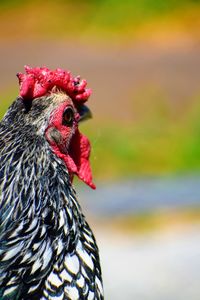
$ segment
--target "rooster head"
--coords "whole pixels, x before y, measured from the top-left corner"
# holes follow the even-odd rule
[[[78,126],[79,122],[92,116],[90,111],[85,104],[91,93],[91,89],[86,89],[87,82],[79,77],[73,77],[70,72],[61,69],[51,70],[45,67],[39,68],[32,68],[25,66],[25,74],[19,73],[17,75],[19,79],[20,89],[20,96],[23,102],[28,118],[37,128],[37,134],[44,135],[52,150],[58,157],[64,161],[68,170],[71,180],[76,175],[94,190],[95,186],[92,181],[92,174],[89,160],[90,152],[90,143],[87,137],[80,133]]]

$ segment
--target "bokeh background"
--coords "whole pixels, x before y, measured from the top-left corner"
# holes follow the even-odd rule
[[[177,300],[200,299],[199,281],[200,277],[200,189],[200,0],[119,0],[35,1],[0,0],[0,112],[1,118],[10,104],[18,94],[17,72],[23,72],[23,65],[38,66],[59,67],[71,70],[74,75],[80,75],[88,80],[88,86],[94,90],[88,104],[93,112],[93,119],[82,126],[82,131],[89,136],[93,146],[91,161],[97,190],[93,191],[79,183],[75,182],[83,209],[93,228],[98,241],[101,253],[106,299],[134,299],[141,300],[158,299]]]

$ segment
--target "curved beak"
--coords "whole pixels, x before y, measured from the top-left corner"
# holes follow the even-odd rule
[[[89,108],[85,105],[81,105],[81,106],[78,110],[80,117],[78,122],[81,122],[86,120],[92,118],[92,114]]]

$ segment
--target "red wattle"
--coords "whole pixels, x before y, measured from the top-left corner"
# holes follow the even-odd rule
[[[91,148],[90,143],[87,137],[80,133],[78,129],[72,138],[72,139],[70,144],[68,156],[72,159],[77,168],[77,170],[75,174],[88,185],[92,188],[95,189],[96,187],[92,181],[92,175],[90,163],[89,159]],[[67,166],[70,173],[69,167],[70,168],[71,166],[69,165]]]
[[[74,135],[71,140],[69,149],[68,153],[64,153],[62,152],[62,148],[61,144],[60,146],[53,142],[49,140],[50,143],[52,147],[52,149],[56,155],[58,157],[64,161],[68,170],[70,177],[71,181],[72,180],[74,175],[76,175],[83,181],[92,188],[96,190],[96,187],[92,180],[92,173],[89,159],[91,148],[90,143],[87,137],[81,134],[78,129]]]

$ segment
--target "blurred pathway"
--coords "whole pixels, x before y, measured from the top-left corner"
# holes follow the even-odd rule
[[[200,227],[192,227],[182,232],[157,234],[139,237],[127,236],[119,237],[113,237],[111,233],[105,236],[105,233],[98,232],[96,233],[100,248],[102,261],[106,299],[111,300],[187,300],[200,300]]]
[[[150,177],[128,180],[107,184],[97,184],[97,190],[93,191],[82,185],[77,188],[79,197],[84,208],[91,213],[97,216],[103,217],[107,217],[130,214],[131,215],[140,213],[161,211],[191,207],[195,207],[200,208],[200,191],[199,187],[200,179],[200,175],[191,175],[175,177],[174,176],[168,177]]]

